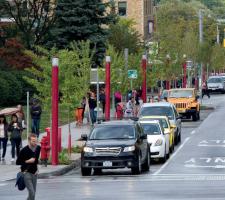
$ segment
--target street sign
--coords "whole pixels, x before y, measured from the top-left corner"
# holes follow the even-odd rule
[[[131,79],[137,79],[137,70],[128,70],[128,78]]]

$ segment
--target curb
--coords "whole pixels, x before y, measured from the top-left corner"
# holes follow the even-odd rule
[[[201,109],[199,110],[215,110],[215,107],[211,106],[204,106],[199,108]]]
[[[79,159],[74,160],[71,164],[62,168],[51,172],[47,172],[38,174],[38,179],[44,179],[54,176],[59,176],[63,175],[67,173],[73,169],[79,167],[81,162],[81,161],[80,157]],[[10,178],[3,180],[0,181],[0,183],[2,183],[8,181],[12,181],[16,180],[16,172],[15,174],[15,178]]]
[[[43,179],[50,178],[48,177],[55,176],[59,176],[63,175],[67,173],[73,169],[79,166],[80,166],[81,161],[80,157],[79,159],[74,160],[72,163],[67,166],[66,166],[63,168],[50,172],[42,173],[38,174],[38,178]]]

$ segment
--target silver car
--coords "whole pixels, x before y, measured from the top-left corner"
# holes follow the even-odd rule
[[[212,92],[213,91],[222,92],[220,93],[225,93],[225,85],[224,78],[220,76],[212,76],[214,77],[209,77],[208,81],[207,82],[208,90]]]
[[[178,144],[181,140],[181,118],[178,113],[174,105],[168,102],[158,102],[156,103],[144,103],[141,108],[138,114],[138,116],[139,118],[145,116],[167,116],[171,124],[175,126],[175,144]]]

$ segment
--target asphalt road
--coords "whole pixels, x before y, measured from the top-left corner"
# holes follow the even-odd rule
[[[103,174],[99,176],[81,177],[79,169],[74,170],[62,177],[53,177],[38,181],[37,199],[52,199],[56,200],[83,199],[97,199],[95,200],[108,199],[164,199],[178,200],[189,199],[205,200],[208,199],[225,199],[225,132],[225,102],[225,95],[214,95],[209,99],[203,99],[204,104],[216,106],[216,108],[213,112],[205,111],[201,111],[201,121],[197,122],[186,120],[182,123],[182,143],[176,149],[165,164],[160,164],[156,162],[152,163],[150,172],[135,176],[131,175],[129,170],[111,170],[103,171]],[[18,192],[14,186],[14,182],[0,182],[0,200],[13,200],[11,199],[21,200],[26,198],[26,191]]]

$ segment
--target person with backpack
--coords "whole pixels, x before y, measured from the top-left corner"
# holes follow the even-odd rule
[[[18,120],[18,118],[16,114],[13,114],[11,118],[11,121],[8,128],[8,131],[12,133],[10,134],[11,148],[12,148],[11,151],[12,157],[11,162],[14,162],[15,158],[15,148],[16,150],[16,154],[18,158],[18,156],[20,151],[20,147],[22,140],[22,136],[21,138],[22,132],[23,130],[22,125]]]
[[[22,149],[16,162],[17,165],[21,165],[21,171],[24,175],[24,182],[26,187],[28,191],[28,200],[35,200],[36,188],[37,183],[38,163],[39,158],[40,154],[41,147],[38,145],[37,144],[38,141],[37,136],[36,134],[30,134],[28,138],[28,145],[26,146]]]
[[[8,124],[6,120],[6,117],[4,115],[0,115],[0,161],[3,160],[1,161],[5,161],[5,156],[7,147],[8,137]],[[1,149],[3,149],[2,154],[1,156]]]

